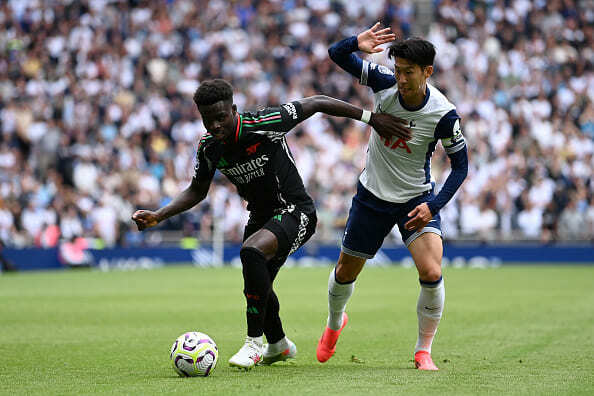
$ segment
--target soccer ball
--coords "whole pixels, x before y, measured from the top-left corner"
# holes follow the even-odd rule
[[[177,338],[171,347],[170,358],[173,367],[180,377],[185,377],[208,376],[215,369],[218,358],[218,349],[213,339],[204,333],[196,332],[186,332]]]

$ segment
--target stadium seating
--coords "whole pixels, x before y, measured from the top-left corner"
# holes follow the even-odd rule
[[[219,174],[209,198],[194,210],[167,221],[154,233],[138,234],[129,218],[135,208],[157,208],[187,186],[193,174],[195,149],[204,129],[191,97],[200,80],[216,77],[228,79],[236,88],[235,101],[242,111],[323,92],[371,109],[372,93],[337,69],[327,57],[327,47],[341,37],[359,32],[379,20],[400,35],[421,34],[436,45],[438,52],[433,82],[454,101],[463,119],[463,130],[470,148],[470,175],[453,201],[440,213],[447,240],[594,240],[594,74],[593,70],[594,14],[579,7],[580,2],[515,1],[505,8],[500,1],[433,1],[433,22],[419,32],[413,2],[369,0],[365,2],[339,1],[246,1],[236,2],[180,0],[172,2],[56,2],[54,8],[46,8],[43,2],[21,0],[0,2],[0,204],[0,239],[8,247],[47,246],[82,236],[94,244],[132,246],[176,241],[194,233],[202,240],[212,240],[213,224],[220,223],[227,241],[240,241],[247,214],[232,186]],[[319,226],[314,240],[336,242],[340,238],[359,172],[363,166],[368,129],[362,124],[315,116],[294,131],[288,139],[305,182],[318,207]],[[433,175],[439,186],[446,178],[450,167],[442,149],[433,158]],[[384,53],[373,57],[373,61],[390,65]],[[401,243],[396,230],[389,242]]]

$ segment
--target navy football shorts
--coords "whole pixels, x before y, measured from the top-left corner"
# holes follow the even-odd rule
[[[358,257],[372,259],[381,246],[385,238],[397,223],[404,242],[407,247],[418,237],[424,233],[431,232],[442,236],[439,213],[420,231],[410,231],[405,228],[405,223],[409,220],[408,213],[420,204],[433,199],[434,195],[432,190],[404,203],[394,203],[379,199],[358,182],[356,194],[353,198],[342,243],[342,251],[347,254]]]

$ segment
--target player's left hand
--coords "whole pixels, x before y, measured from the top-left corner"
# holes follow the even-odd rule
[[[420,231],[430,222],[433,217],[427,203],[424,202],[415,207],[412,211],[408,213],[408,217],[412,217],[412,219],[405,223],[405,228],[410,231]]]

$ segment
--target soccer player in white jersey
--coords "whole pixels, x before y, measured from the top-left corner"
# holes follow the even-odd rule
[[[361,59],[354,54],[357,50],[370,54],[384,51],[379,45],[394,41],[396,37],[389,28],[381,29],[378,23],[370,29],[334,44],[328,51],[332,60],[374,91],[375,111],[388,113],[405,120],[412,133],[411,139],[383,139],[377,134],[370,134],[365,170],[360,175],[343,238],[341,253],[334,271],[330,274],[328,287],[329,313],[326,328],[318,344],[317,357],[320,362],[325,362],[334,354],[338,337],[349,319],[345,312],[346,305],[353,292],[356,279],[367,259],[373,258],[386,236],[396,223],[415,263],[419,274],[420,292],[417,304],[418,337],[414,352],[415,366],[421,370],[438,370],[431,358],[431,347],[443,311],[445,296],[441,267],[443,249],[441,235],[439,211],[451,199],[466,177],[468,166],[467,148],[460,127],[460,119],[453,104],[436,88],[426,81],[432,75],[435,50],[430,42],[417,38],[396,41],[389,47],[388,56],[394,59],[394,70]],[[430,174],[430,159],[439,140],[450,159],[452,170],[440,191],[435,196]]]

